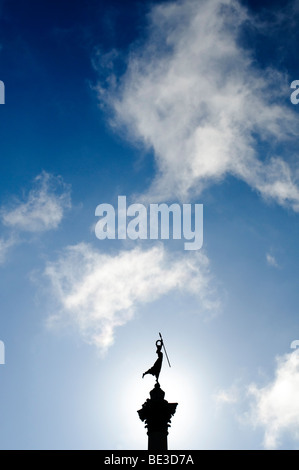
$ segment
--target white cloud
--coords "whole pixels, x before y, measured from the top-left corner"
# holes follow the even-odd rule
[[[149,148],[153,149],[157,167],[157,173],[147,195],[152,199],[186,198],[200,193],[205,186],[220,180],[230,173],[246,182],[264,197],[299,210],[299,188],[290,166],[281,156],[273,154],[271,158],[259,154],[257,141],[272,143],[298,136],[298,120],[290,106],[278,102],[290,95],[288,79],[275,69],[258,70],[248,52],[239,45],[239,33],[245,23],[255,27],[255,21],[236,0],[183,0],[153,6],[149,16],[148,40],[130,53],[126,73],[118,80],[110,74],[107,82],[109,86],[98,85],[99,98],[113,110],[112,125],[125,130],[131,139],[141,142]]]
[[[228,404],[232,404],[238,402],[240,397],[240,391],[238,386],[234,385],[228,389],[220,389],[215,393],[214,393],[213,397],[217,405]]]
[[[280,440],[286,433],[298,442],[299,440],[299,402],[298,398],[299,382],[299,350],[293,352],[277,358],[277,366],[274,380],[269,383],[265,386],[260,388],[254,384],[249,387],[249,393],[255,399],[251,411],[251,417],[253,424],[264,427],[264,446],[269,449],[279,447]]]
[[[34,179],[34,186],[30,191],[24,201],[16,201],[12,207],[1,207],[1,215],[2,223],[9,227],[20,231],[33,232],[41,232],[57,228],[63,217],[65,209],[71,207],[70,196],[70,188],[63,181],[61,177],[56,177],[44,171]]]
[[[268,264],[273,267],[278,267],[278,264],[274,256],[268,253],[266,255],[266,259]]]
[[[16,242],[17,241],[13,238],[10,238],[6,239],[2,238],[1,240],[0,238],[0,264],[3,264],[5,261],[7,253],[10,247],[12,247]]]
[[[124,324],[133,318],[138,305],[151,302],[172,291],[180,291],[198,296],[201,301],[201,308],[210,310],[218,308],[218,303],[214,299],[210,284],[208,260],[203,253],[177,255],[173,257],[167,254],[162,244],[144,251],[138,248],[128,251],[122,251],[114,256],[101,253],[84,243],[67,248],[59,260],[48,264],[45,271],[45,275],[50,281],[54,291],[55,298],[59,301],[60,311],[49,318],[49,325],[71,324],[75,326],[86,341],[97,346],[103,353],[113,344],[115,328]]]

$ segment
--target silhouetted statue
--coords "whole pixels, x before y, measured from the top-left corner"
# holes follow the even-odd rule
[[[161,350],[163,345],[163,341],[162,339],[156,341],[156,345],[157,349],[156,352],[158,356],[158,358],[152,367],[144,373],[143,372],[142,379],[145,375],[150,374],[156,377],[156,381],[158,382],[158,380],[161,369],[163,358],[163,354]]]
[[[156,382],[154,388],[150,392],[150,396],[142,406],[142,408],[138,412],[140,420],[145,423],[145,427],[147,428],[148,442],[148,450],[159,451],[163,451],[168,449],[167,438],[172,416],[175,414],[177,403],[168,403],[168,401],[164,399],[165,393],[161,388],[158,381],[163,359],[163,354],[164,352],[170,368],[169,359],[161,333],[159,333],[160,339],[155,342],[158,358],[154,364],[150,369],[143,373],[142,378],[147,374],[150,374],[156,377]]]

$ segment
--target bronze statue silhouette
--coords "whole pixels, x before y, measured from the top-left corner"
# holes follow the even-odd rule
[[[142,374],[142,379],[145,375],[150,374],[156,377],[156,382],[159,383],[158,380],[162,365],[163,358],[163,354],[161,350],[163,346],[163,348],[169,365],[169,367],[171,367],[164,343],[161,333],[159,333],[160,339],[155,342],[157,348],[156,351],[158,358],[152,367]]]
[[[143,373],[142,377],[142,379],[145,375],[150,374],[156,377],[156,381],[158,382],[159,375],[161,370],[163,358],[163,354],[161,350],[163,345],[163,341],[162,339],[156,341],[156,346],[157,348],[156,352],[158,356],[158,358],[155,362],[153,366],[145,372]]]

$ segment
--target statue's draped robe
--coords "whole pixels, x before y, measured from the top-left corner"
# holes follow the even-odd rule
[[[157,345],[157,351],[158,358],[152,367],[142,375],[150,374],[156,377],[157,382],[158,381],[159,375],[161,370],[163,357],[163,353],[161,351],[163,342],[159,345]]]

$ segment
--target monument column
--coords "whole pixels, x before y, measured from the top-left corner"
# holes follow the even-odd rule
[[[160,387],[159,383],[156,383],[154,388],[150,393],[150,399],[147,399],[140,410],[138,411],[139,417],[146,424],[148,439],[148,450],[167,450],[168,448],[167,440],[168,432],[168,427],[170,427],[170,423],[171,417],[175,414],[177,403],[168,403],[168,401],[164,399],[165,393]]]
[[[177,403],[168,403],[168,401],[164,399],[165,393],[161,388],[158,379],[162,364],[163,354],[161,351],[163,345],[166,355],[167,355],[162,338],[160,333],[160,339],[156,343],[158,358],[153,366],[146,372],[142,375],[150,374],[156,376],[156,383],[154,387],[150,392],[150,398],[146,400],[142,407],[138,412],[140,420],[144,422],[147,429],[148,441],[148,450],[157,451],[168,449],[167,437],[171,419],[176,411]]]

